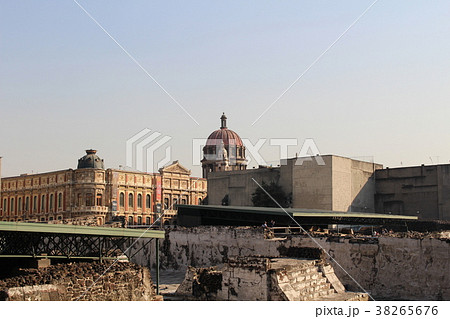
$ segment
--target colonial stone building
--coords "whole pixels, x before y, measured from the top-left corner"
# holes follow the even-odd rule
[[[195,178],[190,176],[191,172],[177,162],[161,169],[159,173],[148,173],[110,169],[104,169],[103,160],[98,157],[95,150],[86,150],[87,154],[79,159],[77,168],[32,175],[24,174],[19,176],[2,178],[1,182],[0,221],[22,221],[45,222],[60,220],[81,220],[87,218],[94,218],[97,224],[101,225],[120,215],[128,225],[148,225],[154,222],[158,216],[158,207],[162,206],[160,213],[164,213],[162,219],[163,223],[175,222],[175,206],[178,202],[190,204],[199,204],[206,196],[206,180],[202,178]]]
[[[221,124],[220,129],[216,130],[210,134],[203,149],[203,153],[204,157],[201,161],[202,166],[203,178],[207,178],[210,172],[223,171],[245,170],[247,165],[245,154],[245,147],[241,139],[237,133],[227,128],[227,118],[224,113],[221,117]]]

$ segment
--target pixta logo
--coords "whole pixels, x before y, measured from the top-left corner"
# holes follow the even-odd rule
[[[165,145],[173,138],[158,132],[145,128],[131,137],[126,142],[126,164],[127,168],[144,172],[149,172],[157,170],[167,164],[171,161],[171,146]],[[155,154],[159,149],[164,149],[164,154],[162,159]]]

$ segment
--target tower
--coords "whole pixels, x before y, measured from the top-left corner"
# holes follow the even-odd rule
[[[203,159],[201,160],[202,166],[202,174],[203,178],[207,178],[209,172],[218,171],[222,171],[245,170],[247,162],[245,156],[245,147],[241,139],[237,133],[227,128],[227,118],[224,112],[220,118],[221,122],[221,127],[210,134],[203,149]]]

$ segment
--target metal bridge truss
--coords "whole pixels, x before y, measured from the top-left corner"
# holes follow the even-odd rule
[[[113,259],[123,254],[124,250],[132,243],[133,238],[127,237],[117,237],[93,235],[50,233],[26,232],[0,231],[0,257],[30,257],[37,258],[41,257],[52,258],[71,258],[104,259]]]

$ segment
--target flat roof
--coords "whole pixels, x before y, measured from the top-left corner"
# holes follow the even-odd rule
[[[240,212],[276,215],[286,215],[286,212],[295,217],[318,217],[357,218],[393,219],[414,220],[418,220],[417,216],[387,214],[375,213],[353,212],[345,212],[325,210],[313,209],[289,208],[265,207],[239,206],[204,205],[203,205],[178,205],[178,207],[193,208],[203,210],[217,210],[235,212]]]
[[[51,224],[32,223],[22,222],[2,222],[0,224],[0,231],[30,232],[41,233],[57,233],[62,234],[85,235],[116,237],[147,238],[165,238],[165,232],[161,230],[154,230],[119,228],[80,226],[71,225]]]

